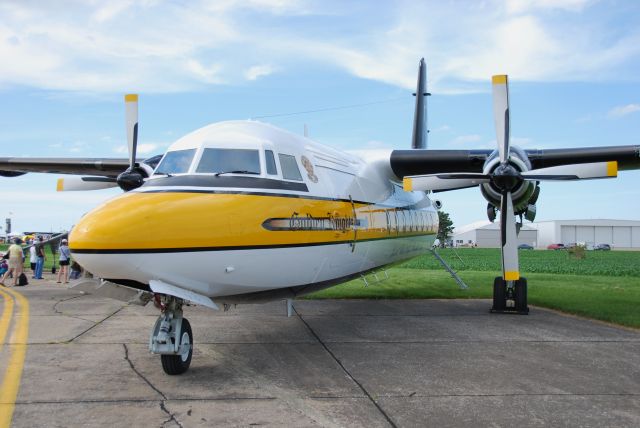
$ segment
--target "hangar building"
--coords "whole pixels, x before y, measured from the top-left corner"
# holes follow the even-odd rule
[[[550,244],[557,243],[567,244],[572,243],[584,244],[588,247],[600,244],[609,244],[613,249],[626,250],[640,250],[640,221],[634,220],[592,219],[588,220],[557,220],[532,223],[530,225],[538,230],[538,246],[543,248]]]
[[[469,246],[475,243],[479,247],[486,247],[500,248],[500,222],[492,223],[488,221],[480,221],[455,229],[452,236],[452,240],[455,246]],[[538,242],[538,231],[529,224],[522,225],[522,227],[518,236],[518,244],[527,244],[536,247]]]

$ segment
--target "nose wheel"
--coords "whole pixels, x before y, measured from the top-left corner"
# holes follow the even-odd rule
[[[157,307],[161,309],[161,314],[158,318],[151,333],[149,345],[150,352],[160,355],[163,369],[168,375],[178,375],[187,371],[190,365],[193,353],[193,334],[189,321],[182,317],[182,310],[183,300],[172,296],[164,295],[156,295],[154,302]]]
[[[165,354],[161,355],[162,367],[166,374],[173,375],[178,375],[187,371],[191,362],[193,351],[193,338],[190,324],[187,319],[183,318],[180,334],[179,354]]]
[[[510,313],[526,315],[529,311],[527,300],[527,282],[526,278],[522,277],[518,280],[514,281],[506,281],[501,277],[494,278],[493,297],[493,305],[490,313]]]

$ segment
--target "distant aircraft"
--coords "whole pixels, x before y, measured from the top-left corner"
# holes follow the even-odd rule
[[[493,98],[498,150],[426,150],[426,68],[421,59],[417,85],[412,150],[342,152],[258,121],[231,121],[209,125],[180,138],[162,155],[140,161],[135,158],[138,138],[137,95],[125,95],[129,159],[0,158],[0,176],[17,176],[31,171],[77,175],[58,180],[58,190],[84,190],[120,186],[125,192],[82,216],[68,237],[74,259],[103,281],[103,287],[124,286],[141,292],[146,299],[152,299],[161,312],[150,336],[150,351],[161,355],[162,367],[168,375],[186,372],[192,357],[193,334],[182,310],[186,301],[214,308],[224,305],[295,297],[355,278],[369,271],[416,256],[432,247],[438,228],[437,204],[428,193],[478,186],[488,202],[487,213],[492,222],[500,210],[502,242],[502,276],[494,280],[493,311],[527,313],[527,282],[519,273],[516,235],[523,218],[534,220],[541,181],[592,179],[616,176],[618,169],[640,169],[640,146],[597,147],[545,150],[524,150],[510,145],[507,76],[493,76]]]

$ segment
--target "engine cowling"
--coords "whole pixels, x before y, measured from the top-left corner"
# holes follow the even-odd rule
[[[539,194],[540,190],[538,181],[534,181],[520,180],[511,191],[515,214],[524,216],[532,222],[535,215],[535,204]],[[488,211],[488,215],[491,222],[495,218],[489,212],[500,206],[501,195],[500,191],[493,182],[480,184],[481,193],[488,202],[490,206]],[[531,164],[525,151],[517,147],[511,146],[511,155],[509,160],[509,164],[521,173],[531,170]],[[492,174],[500,165],[500,161],[498,151],[494,151],[487,159],[484,164],[483,169],[483,174]]]

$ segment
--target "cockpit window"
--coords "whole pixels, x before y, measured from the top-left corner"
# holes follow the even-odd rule
[[[279,154],[278,154],[282,171],[282,175],[284,179],[288,180],[303,181],[303,180],[294,156],[285,154]]]
[[[259,150],[241,149],[225,149],[205,148],[200,161],[196,170],[199,173],[233,173],[256,174],[260,174]]]
[[[196,149],[189,149],[185,150],[180,150],[167,152],[156,169],[154,174],[158,175],[163,174],[179,174],[188,172],[191,163],[195,154]]]
[[[274,154],[272,150],[265,150],[265,158],[266,164],[267,174],[273,175],[277,175],[277,169]]]

